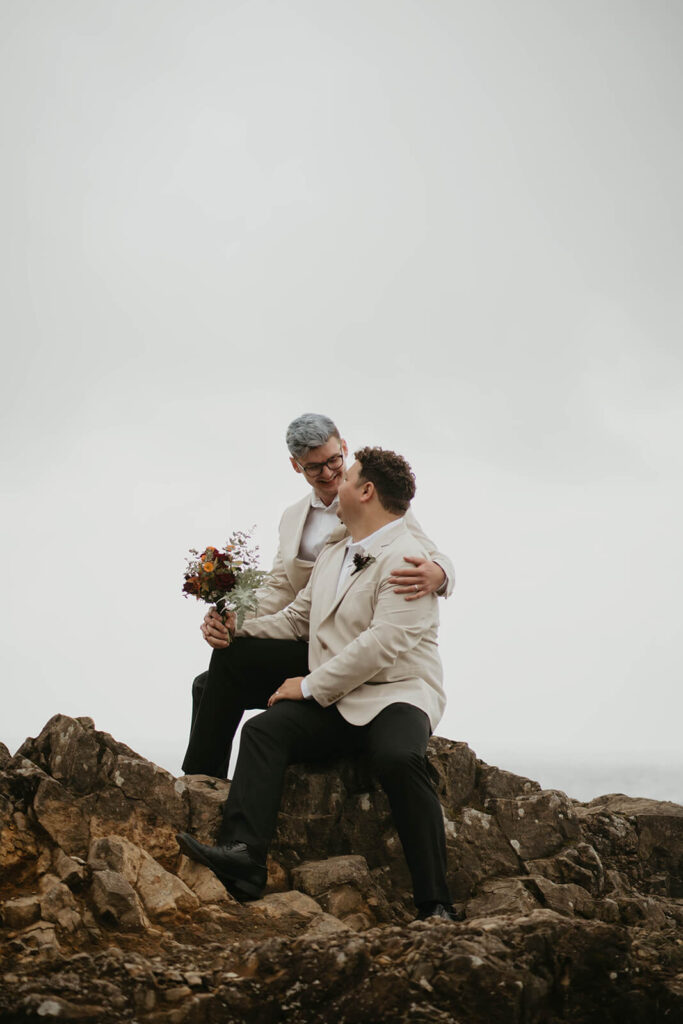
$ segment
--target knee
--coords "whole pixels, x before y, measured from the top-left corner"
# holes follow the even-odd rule
[[[403,779],[416,775],[423,775],[425,771],[425,758],[418,753],[401,749],[386,749],[375,753],[372,758],[372,767],[381,781],[394,781]]]
[[[261,738],[270,736],[273,732],[271,725],[272,717],[265,711],[248,719],[242,726],[242,742],[258,742]]]
[[[214,669],[219,669],[223,672],[230,673],[250,666],[250,646],[244,642],[250,638],[237,637],[233,639],[227,647],[216,648],[212,651],[210,665]]]
[[[273,752],[289,749],[292,736],[292,723],[290,719],[290,709],[282,706],[287,702],[283,703],[253,716],[243,724],[241,736],[241,743],[269,750]]]

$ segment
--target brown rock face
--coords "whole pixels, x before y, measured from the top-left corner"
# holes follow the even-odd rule
[[[180,855],[174,836],[180,829],[212,843],[230,784],[199,776],[175,779],[84,719],[57,715],[13,757],[0,745],[0,1023],[49,1019],[187,1024],[363,1022],[465,1022],[469,1024],[645,1024],[683,1020],[683,807],[613,794],[584,804],[478,760],[466,744],[437,738],[430,743],[430,763],[444,811],[451,888],[461,920],[415,922],[406,868],[384,795],[361,761],[290,768],[278,828],[269,856],[269,894],[253,904],[236,904],[210,870]]]

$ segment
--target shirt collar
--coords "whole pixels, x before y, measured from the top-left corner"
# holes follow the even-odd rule
[[[404,517],[399,518],[401,519],[393,520],[386,524],[368,536],[357,542],[353,542],[350,537],[347,543],[347,551],[360,551],[367,552],[377,539],[397,523],[402,522]]]
[[[339,502],[338,495],[334,498],[330,505],[325,505],[323,501],[316,495],[315,491],[311,491],[311,508],[321,509],[329,512],[336,511]]]

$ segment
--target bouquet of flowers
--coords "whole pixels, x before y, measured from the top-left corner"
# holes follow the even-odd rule
[[[241,627],[247,611],[255,611],[257,606],[256,592],[267,574],[257,568],[258,558],[258,547],[251,548],[249,544],[251,537],[249,532],[235,531],[222,551],[210,545],[201,552],[191,548],[182,589],[185,597],[192,596],[216,607],[225,623],[227,611],[235,612],[237,629]]]

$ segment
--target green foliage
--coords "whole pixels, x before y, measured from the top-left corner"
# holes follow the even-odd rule
[[[246,612],[255,612],[258,606],[257,589],[263,582],[267,574],[254,568],[248,568],[241,573],[233,589],[219,601],[217,607],[220,612],[229,610],[235,612],[236,618],[236,629],[239,630],[243,624]]]

